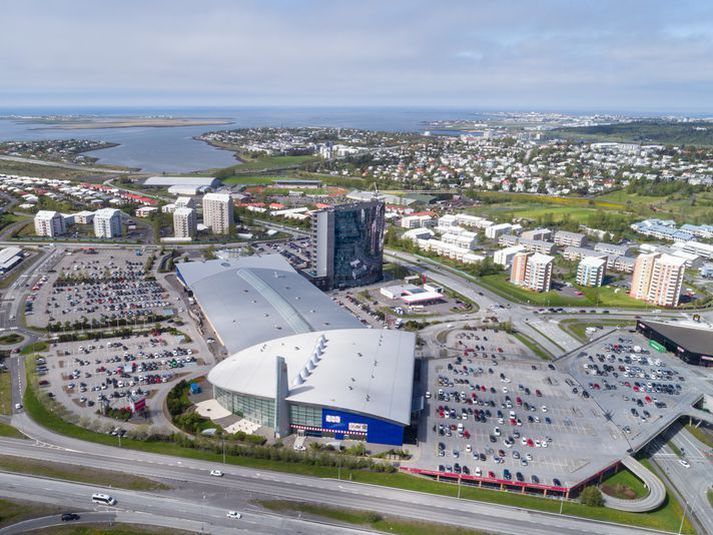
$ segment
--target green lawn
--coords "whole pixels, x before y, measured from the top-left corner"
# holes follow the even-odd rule
[[[90,484],[121,488],[139,491],[165,490],[171,488],[167,485],[142,477],[132,475],[126,472],[121,472],[102,470],[81,466],[31,459],[0,455],[0,470],[11,472],[30,474],[51,478]]]
[[[468,528],[405,519],[401,517],[389,516],[383,516],[377,513],[366,511],[305,503],[279,500],[264,500],[255,502],[272,511],[283,513],[296,513],[330,519],[343,523],[366,527],[381,532],[403,535],[431,535],[435,533],[442,535],[484,535],[485,532]]]
[[[709,447],[713,448],[713,438],[711,434],[707,433],[702,429],[690,424],[686,424],[686,429],[696,438],[703,443]]]
[[[554,290],[547,292],[534,292],[511,284],[507,273],[500,274],[488,275],[478,278],[481,284],[499,295],[515,302],[545,307],[593,307],[644,308],[648,306],[646,302],[632,299],[623,291],[615,292],[614,288],[606,286],[598,288],[573,287],[583,292],[584,296],[566,296]]]
[[[2,422],[0,422],[0,436],[12,438],[27,438],[22,434],[17,429],[10,425]]]
[[[10,373],[6,371],[7,372],[0,372],[0,414],[10,415],[12,411],[12,394],[11,385],[12,385]]]
[[[44,341],[38,341],[29,344],[21,349],[21,353],[24,355],[29,355],[33,353],[47,351],[49,348],[49,344]]]
[[[649,491],[642,481],[637,478],[633,473],[626,469],[623,469],[618,472],[610,476],[602,482],[601,487],[602,491],[613,496],[626,499],[632,499],[641,498],[647,495]]]
[[[0,499],[0,527],[2,527],[32,518],[45,516],[59,513],[64,510],[58,506],[39,503],[29,502],[13,500]]]
[[[163,535],[189,535],[195,532],[172,529],[155,526],[151,526],[132,524],[119,523],[110,525],[100,524],[92,524],[57,526],[45,529],[33,531],[32,533],[38,535],[140,535],[144,534]]]
[[[560,327],[574,336],[582,342],[586,342],[589,340],[587,337],[585,332],[587,327],[595,327],[602,328],[612,326],[633,327],[636,323],[632,321],[613,319],[606,319],[592,318],[591,320],[583,319],[565,319],[560,322]]]
[[[1,336],[0,337],[0,345],[14,345],[22,341],[24,337],[16,333],[11,333]]]
[[[315,157],[310,155],[304,155],[302,156],[265,156],[255,159],[244,159],[243,163],[232,168],[235,174],[241,174],[245,172],[285,168],[299,166],[305,163],[315,160]]]
[[[225,184],[230,185],[270,185],[274,183],[274,180],[280,178],[275,176],[233,176],[228,178],[220,180]]]
[[[551,360],[552,356],[542,347],[530,338],[523,334],[518,332],[514,332],[513,336],[517,339],[524,345],[529,348],[532,352],[544,360]]]

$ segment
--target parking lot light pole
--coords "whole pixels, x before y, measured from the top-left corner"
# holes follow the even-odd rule
[[[458,490],[457,499],[460,499],[461,497],[461,482],[462,478],[460,476],[458,479]]]
[[[561,498],[561,504],[559,514],[562,515],[563,511],[564,499],[564,495],[562,495]]]

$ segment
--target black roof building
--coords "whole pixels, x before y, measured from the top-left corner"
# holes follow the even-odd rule
[[[657,342],[686,362],[690,364],[706,366],[713,366],[713,331],[703,326],[684,326],[650,321],[639,320],[636,329],[649,339]]]

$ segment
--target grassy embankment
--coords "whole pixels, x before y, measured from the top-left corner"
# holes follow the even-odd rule
[[[373,512],[297,502],[278,500],[263,500],[256,503],[272,511],[284,514],[297,513],[303,516],[322,518],[336,521],[342,523],[363,527],[381,532],[403,535],[431,535],[435,533],[442,535],[485,535],[484,531],[435,523],[416,521],[394,516],[383,516]]]
[[[678,524],[672,523],[668,511],[672,504],[679,505],[671,499],[661,510],[645,514],[628,513],[602,508],[590,507],[574,502],[564,502],[563,513],[574,516],[670,531],[677,529]],[[49,411],[37,396],[29,376],[24,400],[25,410],[38,423],[49,430],[71,437],[112,446],[118,446],[115,437],[90,431],[64,421],[57,415]],[[457,485],[442,483],[401,473],[391,474],[354,470],[345,471],[341,475],[352,481],[422,492],[445,496],[456,497],[458,493]],[[531,496],[462,486],[461,498],[496,504],[500,504],[556,513],[560,508],[560,501]],[[339,470],[335,467],[292,463],[234,456],[227,456],[227,463],[261,469],[295,473],[325,478],[336,478]],[[124,439],[121,445],[126,448],[221,463],[221,454],[186,448],[170,443]],[[688,525],[686,533],[694,533]]]
[[[686,424],[685,426],[688,431],[696,438],[707,446],[713,449],[713,438],[710,434],[705,432],[704,430],[700,428],[690,424]]]
[[[23,438],[21,439],[27,438],[22,434],[17,429],[10,425],[2,422],[0,422],[0,436],[4,437],[13,438]]]
[[[51,478],[89,484],[121,488],[138,491],[146,491],[165,490],[171,488],[167,485],[142,477],[120,472],[46,461],[16,457],[5,455],[0,455],[0,470],[10,472],[36,475]]]
[[[10,415],[12,411],[12,383],[10,374],[7,370],[3,372],[0,372],[0,414]]]
[[[541,346],[533,340],[530,337],[518,332],[512,333],[515,338],[528,348],[536,355],[544,360],[552,360],[552,355]]]
[[[46,504],[13,500],[0,499],[0,527],[2,527],[32,518],[58,514],[64,510],[58,506],[50,505]]]
[[[564,330],[578,339],[582,342],[586,342],[590,339],[586,335],[586,327],[594,327],[602,329],[606,327],[634,327],[637,322],[621,319],[608,319],[592,318],[591,320],[583,319],[567,319],[560,321],[560,327]]]
[[[623,469],[605,479],[600,486],[602,492],[611,496],[623,499],[635,499],[645,497],[649,491],[642,481],[637,478],[633,473],[626,469]]]
[[[612,287],[590,288],[574,286],[575,289],[582,292],[583,296],[565,296],[553,290],[546,292],[533,292],[510,283],[508,274],[500,273],[481,277],[478,280],[480,284],[501,296],[515,302],[545,307],[554,307],[563,306],[572,307],[612,307],[621,308],[644,309],[648,306],[646,302],[633,299],[623,291],[615,292]]]

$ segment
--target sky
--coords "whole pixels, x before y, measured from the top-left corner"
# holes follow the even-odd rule
[[[682,112],[713,113],[713,2],[708,0],[647,1],[629,0],[466,0],[378,0],[271,0],[251,1],[233,0],[169,1],[1,0],[0,5],[0,107],[57,106],[415,106],[456,108]]]

